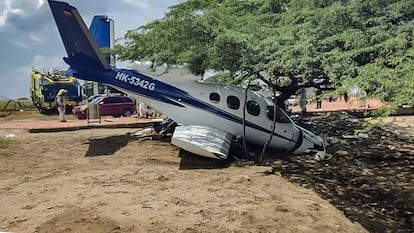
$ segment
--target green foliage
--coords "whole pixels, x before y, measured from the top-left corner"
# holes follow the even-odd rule
[[[328,77],[339,93],[356,86],[364,90],[369,97],[379,98],[391,103],[387,112],[403,104],[414,104],[414,76],[412,72],[414,65],[413,33],[414,29],[414,0],[375,0],[371,1],[357,0],[251,0],[247,1],[231,0],[189,0],[184,3],[172,6],[163,18],[130,31],[125,36],[125,44],[116,46],[113,52],[122,60],[152,61],[154,65],[167,64],[176,64],[187,65],[194,74],[203,74],[206,69],[229,72],[223,76],[215,77],[220,82],[224,82],[223,77],[234,79],[236,73],[241,71],[253,74],[265,71],[274,81],[280,76],[288,77],[292,80],[288,86],[277,85],[279,91],[295,91],[301,87],[314,85],[312,80],[317,77]]]
[[[213,83],[230,84],[235,84],[232,82],[236,81],[234,80],[231,73],[219,73],[211,77],[207,78],[206,82]]]

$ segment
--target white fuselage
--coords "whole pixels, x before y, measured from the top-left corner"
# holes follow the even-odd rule
[[[183,107],[169,104],[131,92],[127,92],[139,100],[142,101],[168,116],[181,125],[195,125],[208,126],[224,130],[239,138],[243,137],[243,112],[245,101],[245,93],[246,89],[242,87],[198,82],[199,77],[180,74],[181,70],[176,71],[170,71],[166,74],[157,76],[157,74],[139,71],[154,78],[187,92],[193,98],[203,102],[204,105],[199,106],[189,105],[178,99],[172,100],[185,106]],[[247,93],[247,102],[254,101],[255,108],[253,112],[245,111],[245,133],[247,142],[258,145],[263,145],[268,141],[272,131],[273,122],[272,118],[274,105],[271,101],[259,93],[251,90]],[[288,151],[294,147],[300,134],[300,130],[283,111],[277,108],[277,115],[279,114],[282,121],[277,121],[272,140],[269,145],[272,148]],[[236,106],[230,106],[228,102],[232,100],[236,100]],[[215,95],[213,101],[211,95]]]

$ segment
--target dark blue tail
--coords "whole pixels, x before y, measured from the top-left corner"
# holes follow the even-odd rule
[[[104,69],[106,70],[111,68],[99,49],[96,42],[85,24],[76,8],[64,2],[49,0],[49,4],[62,39],[68,56],[64,58],[65,62],[69,64],[73,68]]]
[[[105,15],[96,15],[93,19],[89,28],[89,30],[96,41],[98,46],[101,48],[113,48],[114,38],[114,24],[112,19]],[[111,56],[109,55],[105,55],[105,58],[111,67],[115,67],[114,62]]]

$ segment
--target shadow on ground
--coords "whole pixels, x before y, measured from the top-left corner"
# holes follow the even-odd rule
[[[220,160],[202,157],[193,154],[184,150],[180,149],[179,155],[181,159],[180,160],[179,170],[205,169],[215,169],[226,168],[230,166],[231,165],[230,161],[226,160]]]
[[[112,136],[104,138],[96,139],[90,139],[88,145],[89,143],[89,146],[85,156],[87,157],[102,156],[107,156],[112,155],[122,148],[126,146],[131,139],[132,139],[130,135],[118,135],[116,136]]]
[[[331,160],[322,162],[314,161],[310,155],[306,156],[288,157],[276,160],[272,158],[266,162],[273,165],[273,172],[279,172],[287,179],[301,186],[314,189],[322,198],[326,199],[340,209],[352,220],[358,222],[371,232],[413,232],[414,214],[414,146],[412,139],[406,137],[405,133],[375,128],[368,132],[366,138],[345,139],[342,135],[354,135],[356,129],[362,129],[362,121],[345,113],[331,113],[327,115],[311,116],[302,119],[302,124],[309,129],[319,135],[325,135],[325,139],[329,142],[328,152],[334,156]]]

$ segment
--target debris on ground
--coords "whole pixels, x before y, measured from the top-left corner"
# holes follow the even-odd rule
[[[146,127],[148,128],[143,128],[130,133],[128,134],[131,136],[140,141],[147,140],[153,140],[153,138],[157,136],[157,134],[153,127]]]
[[[302,156],[297,156],[293,158],[284,156],[274,161],[273,170],[283,173],[283,177],[301,186],[314,189],[321,197],[329,201],[345,213],[348,218],[361,224],[371,232],[383,233],[390,232],[414,232],[414,141],[407,137],[403,137],[404,133],[393,133],[402,131],[386,130],[379,128],[373,128],[368,132],[358,135],[355,130],[363,128],[363,120],[343,112],[309,116],[303,119],[304,122],[311,121],[315,124],[303,124],[303,127],[307,128],[319,135],[327,135],[326,139],[330,144],[326,151],[334,156],[328,161],[312,162],[312,155]]]
[[[330,160],[332,157],[332,155],[327,153],[324,151],[319,151],[315,154],[314,159],[317,161]]]

